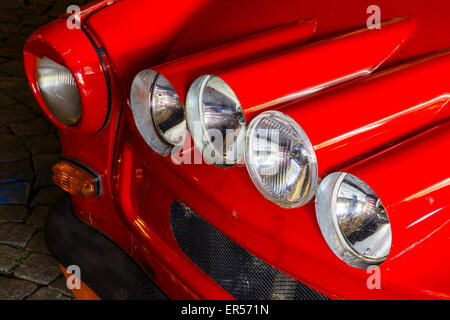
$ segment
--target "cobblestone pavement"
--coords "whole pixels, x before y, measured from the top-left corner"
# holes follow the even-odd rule
[[[42,231],[48,212],[63,192],[54,186],[51,179],[51,166],[61,158],[60,147],[55,127],[45,119],[34,100],[26,82],[22,61],[22,49],[27,37],[41,25],[54,19],[65,12],[68,5],[86,3],[79,0],[60,1],[50,0],[0,0],[0,7],[0,299],[51,299],[64,300],[73,298],[70,291],[65,287],[65,280],[56,262],[50,255],[46,247]]]

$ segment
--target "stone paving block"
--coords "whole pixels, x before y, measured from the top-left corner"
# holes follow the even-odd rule
[[[14,136],[10,134],[0,134],[0,162],[7,161],[24,160],[29,158],[29,154],[24,147],[19,139]]]
[[[47,285],[61,275],[61,270],[57,262],[51,257],[42,254],[32,253],[22,264],[14,273],[14,276],[20,279],[26,280],[43,285]]]
[[[65,195],[64,191],[57,187],[45,187],[40,189],[35,197],[32,201],[31,206],[34,207],[41,205],[49,205],[51,206],[55,204],[61,197]]]
[[[29,224],[33,225],[38,228],[43,228],[45,225],[48,215],[52,209],[52,207],[46,206],[38,206],[33,210],[32,214],[26,223]]]
[[[27,224],[29,224],[33,225],[38,228],[40,228],[44,227],[49,213],[52,209],[51,207],[47,206],[37,206],[32,212],[31,217],[27,220]]]
[[[24,6],[25,5],[21,2],[23,1],[13,0],[2,0],[0,7],[0,8],[5,9],[22,9]]]
[[[40,174],[39,170],[46,170],[51,169],[53,165],[60,161],[63,157],[61,153],[49,153],[45,154],[37,154],[32,157],[33,159],[33,165],[37,174]]]
[[[48,287],[58,291],[67,296],[73,298],[73,295],[71,290],[67,288],[66,278],[63,276],[60,277],[48,285]]]
[[[1,76],[0,79],[0,90],[5,94],[11,97],[16,97],[17,94],[19,89],[24,88],[24,85],[23,80],[14,77],[8,76]],[[6,56],[5,51],[5,46],[9,50],[19,51],[19,47],[12,47],[8,45],[9,40],[4,42],[0,48],[0,56]],[[16,59],[20,59],[20,56],[16,58]]]
[[[37,103],[30,89],[26,84],[26,82],[22,79],[20,79],[20,84],[23,86],[16,88],[17,92],[13,96],[14,98],[18,103],[28,107],[31,112],[30,113],[40,116],[44,115],[43,111],[39,108]]]
[[[15,261],[21,257],[22,255],[22,251],[18,249],[5,245],[0,245],[0,273],[7,273],[11,271],[15,265]]]
[[[3,108],[9,105],[16,104],[16,101],[10,97],[6,95],[5,94],[0,92],[0,108]]]
[[[30,194],[37,191],[34,204],[47,203],[52,206],[58,197],[64,193],[57,188],[51,189],[42,188],[52,185],[51,174],[51,166],[61,159],[59,142],[56,137],[57,131],[52,123],[45,119],[32,94],[25,79],[22,52],[26,39],[42,24],[46,23],[52,15],[57,16],[65,12],[68,5],[75,4],[80,5],[87,2],[83,0],[0,0],[0,243],[9,243],[0,245],[0,299],[72,299],[72,295],[65,285],[65,281],[56,262],[50,257],[42,231],[35,232],[43,227],[49,208],[38,206],[29,214],[30,209],[25,206],[30,202]],[[22,262],[21,260],[27,252],[32,253]],[[26,246],[26,251],[15,248]],[[33,180],[34,192],[30,187]],[[47,286],[39,288],[37,284]],[[29,159],[33,153],[32,163]]]
[[[17,49],[21,49],[23,50],[24,45],[28,38],[28,37],[25,36],[20,34],[21,33],[17,33],[13,36],[8,38],[5,42],[6,45],[13,47]],[[22,57],[16,57],[17,60],[19,60],[23,59],[23,51],[22,53]],[[27,85],[26,82],[25,85]]]
[[[10,245],[16,247],[25,248],[28,242],[33,235],[36,229],[34,226],[30,225],[14,223],[4,223],[0,228],[0,244],[5,244]]]
[[[33,171],[31,165],[31,161],[27,160],[22,160],[20,161],[14,161],[0,162],[0,182],[3,183],[7,182],[24,181],[33,181]]]
[[[21,123],[28,120],[36,117],[35,113],[31,111],[31,109],[19,104],[15,104],[17,105],[13,105],[0,109],[0,120],[3,124],[7,126],[12,124]]]
[[[20,23],[21,17],[21,13],[15,10],[1,10],[0,8],[0,22],[19,23]]]
[[[20,77],[12,76],[0,75],[0,91],[6,95],[14,99],[18,103],[28,107],[36,106],[37,104],[31,91],[25,79]],[[4,42],[0,48],[0,56],[11,56],[11,58],[19,60],[23,59],[22,54],[23,47],[24,43],[19,43],[17,47],[12,46],[8,43],[12,40],[17,41],[15,37]],[[31,110],[38,114],[42,114],[42,112],[37,113],[36,111],[41,109],[34,109],[30,108],[29,110]],[[24,71],[18,70],[18,74],[23,74]],[[26,38],[24,35],[24,42]]]
[[[20,34],[23,35],[30,36],[35,30],[36,32],[37,27],[35,26],[25,26],[25,27],[21,29]]]
[[[7,62],[0,65],[0,71],[10,76],[17,77],[22,77],[22,79],[25,75],[25,73],[22,60],[11,60]]]
[[[0,125],[0,134],[7,134],[9,133],[9,129],[1,124]]]
[[[13,123],[10,127],[13,133],[24,137],[30,136],[43,135],[47,134],[49,130],[46,124],[43,119],[39,117],[40,118],[36,118],[28,120],[22,123],[14,124]]]
[[[38,154],[33,156],[33,160],[35,177],[34,187],[36,188],[46,186],[54,186],[54,183],[52,179],[53,172],[52,171],[52,166],[58,162],[62,159],[62,155],[59,153],[52,153],[48,154]]]
[[[34,154],[52,153],[56,153],[60,151],[61,147],[56,135],[45,135],[41,136],[38,136],[29,138],[27,141],[28,146],[30,151]]]
[[[30,184],[27,182],[14,182],[16,183],[0,184],[0,205],[5,204],[22,204],[27,205],[30,192]]]
[[[23,12],[27,14],[41,14],[45,12],[50,8],[53,3],[52,1],[46,0],[28,0]]]
[[[24,219],[26,215],[28,210],[27,207],[23,206],[15,205],[0,205],[0,223],[11,222],[22,222]]]
[[[0,300],[19,300],[23,299],[28,296],[36,290],[38,286],[30,282],[16,279],[0,277]]]
[[[20,31],[22,27],[22,24],[5,22],[0,22],[0,34],[12,34],[16,33]]]
[[[0,47],[0,56],[5,57],[11,58],[20,59],[22,51],[20,50],[18,46],[14,46],[8,45],[8,41],[5,41]],[[0,88],[4,88],[5,86],[0,83]]]
[[[49,255],[50,255],[50,253],[47,247],[45,240],[44,234],[43,232],[39,232],[33,236],[28,245],[26,249],[31,252],[44,254]]]
[[[71,300],[70,298],[58,291],[50,288],[48,287],[43,287],[25,299],[28,300]]]
[[[38,15],[26,14],[22,17],[21,22],[21,24],[26,25],[30,25],[39,26],[45,24],[48,19],[47,16],[42,15]]]
[[[38,188],[42,187],[53,186],[55,185],[52,179],[52,173],[51,168],[35,176],[34,188]]]

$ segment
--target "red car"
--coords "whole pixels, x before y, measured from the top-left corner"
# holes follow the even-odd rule
[[[51,252],[65,268],[79,266],[81,280],[103,299],[450,299],[450,201],[450,80],[450,2],[445,0],[351,1],[255,0],[195,0],[189,1],[100,0],[79,9],[71,8],[65,16],[40,28],[28,40],[23,51],[28,82],[42,110],[58,128],[65,160],[53,166],[54,182],[70,194],[49,217],[46,228],[46,240]]]

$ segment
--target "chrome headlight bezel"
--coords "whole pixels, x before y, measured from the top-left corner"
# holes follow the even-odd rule
[[[343,233],[336,213],[337,209],[337,201],[338,193],[344,180],[349,176],[360,183],[377,197],[380,205],[383,206],[381,201],[368,184],[354,175],[344,172],[337,172],[329,175],[323,179],[316,193],[316,201],[315,205],[316,211],[316,217],[323,236],[327,244],[337,257],[347,264],[356,268],[365,269],[370,266],[379,265],[387,259],[391,245],[392,240],[392,236],[389,219],[388,221],[387,239],[384,245],[388,249],[386,254],[378,258],[366,256],[349,243],[346,237]]]

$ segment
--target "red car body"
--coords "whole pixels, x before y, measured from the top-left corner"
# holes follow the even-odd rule
[[[65,27],[67,15],[37,30],[29,39],[24,50],[25,67],[31,88],[43,110],[58,127],[64,156],[77,161],[98,174],[102,187],[100,196],[87,198],[72,196],[73,209],[79,219],[101,231],[128,253],[168,297],[178,299],[233,299],[232,295],[198,267],[180,248],[172,232],[169,212],[173,201],[181,201],[244,249],[284,273],[331,299],[450,299],[450,223],[450,170],[449,127],[444,123],[450,118],[450,55],[444,50],[450,47],[450,2],[443,0],[420,0],[378,1],[383,21],[408,16],[412,24],[406,31],[400,28],[391,35],[391,41],[399,41],[399,50],[386,50],[385,33],[376,42],[364,37],[354,39],[348,46],[332,44],[333,37],[365,26],[369,15],[366,10],[373,2],[364,0],[336,1],[271,0],[185,1],[122,0],[118,1],[99,1],[82,8],[82,29],[69,30]],[[130,108],[130,89],[133,78],[140,71],[291,22],[312,19],[316,22],[306,46],[311,50],[310,60],[295,73],[286,71],[294,67],[290,59],[277,61],[280,78],[265,78],[265,68],[256,76],[251,67],[238,67],[224,73],[236,84],[237,92],[250,105],[265,101],[284,88],[316,81],[335,81],[336,88],[327,87],[314,91],[313,95],[277,108],[294,118],[309,135],[317,153],[320,178],[334,171],[356,172],[377,191],[390,215],[393,237],[392,247],[388,259],[380,266],[381,290],[367,287],[368,272],[346,265],[328,248],[316,221],[314,203],[295,209],[284,209],[265,199],[254,186],[244,166],[235,166],[227,169],[205,164],[175,164],[170,157],[162,157],[147,145],[136,128]],[[82,97],[83,117],[78,125],[71,127],[63,125],[48,111],[36,85],[35,56],[46,56],[70,69],[75,76]],[[357,63],[351,56],[354,49],[374,67],[360,80],[352,78],[350,82],[338,81],[343,74],[337,71]],[[193,157],[198,151],[192,144],[183,156]],[[262,110],[252,111],[252,117]]]

